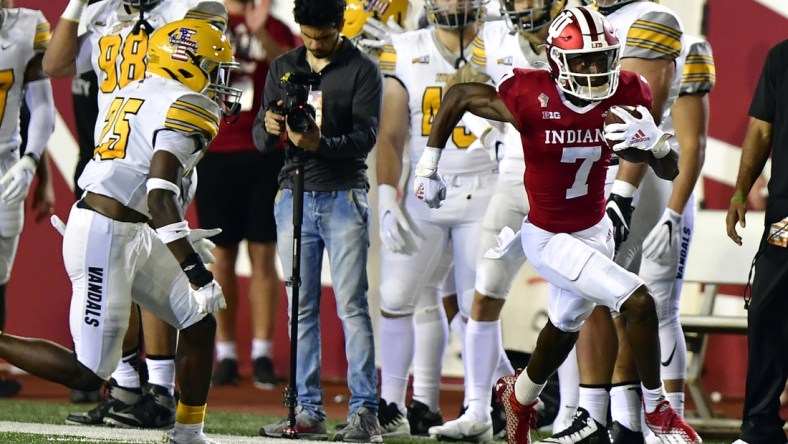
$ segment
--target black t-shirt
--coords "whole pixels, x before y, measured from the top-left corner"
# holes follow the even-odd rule
[[[375,145],[380,115],[382,95],[382,78],[375,62],[361,52],[347,39],[343,39],[340,47],[332,62],[322,70],[320,85],[313,89],[322,93],[322,136],[320,145],[316,152],[287,149],[285,164],[279,175],[280,188],[293,188],[294,176],[294,154],[298,153],[307,161],[304,170],[304,190],[322,192],[369,187],[366,175],[366,157]],[[274,60],[270,67],[264,90],[263,105],[255,121],[253,133],[256,147],[264,152],[271,151],[279,145],[279,138],[266,133],[263,122],[267,104],[286,98],[286,92],[280,84],[281,77],[287,72],[308,73],[312,71],[306,59],[306,49],[302,46],[286,53]]]
[[[749,111],[750,116],[773,124],[772,147],[772,174],[768,185],[769,195],[766,211],[766,223],[772,223],[788,216],[788,176],[784,173],[788,166],[788,39],[774,46],[767,56]]]

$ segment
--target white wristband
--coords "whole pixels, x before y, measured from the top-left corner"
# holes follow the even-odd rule
[[[634,194],[637,189],[637,187],[623,180],[616,179],[613,184],[611,188],[611,194],[615,194],[625,198],[631,198]]]
[[[188,225],[188,221],[180,221],[156,229],[156,233],[163,243],[166,244],[189,236],[190,230]]]
[[[161,189],[173,192],[176,199],[180,197],[181,191],[179,187],[175,184],[171,182],[164,179],[158,178],[149,178],[146,183],[147,194],[149,193],[154,189]]]
[[[79,23],[83,12],[87,4],[87,0],[70,0],[70,1],[61,16],[61,18],[74,22]]]
[[[388,207],[392,205],[396,205],[398,191],[394,186],[387,184],[380,184],[378,187],[378,203],[380,208],[384,206]]]
[[[671,146],[669,142],[673,135],[669,133],[663,133],[662,135],[652,150],[652,152],[655,158],[660,159],[666,156],[671,150]]]
[[[441,156],[443,149],[439,148],[432,147],[426,146],[418,164],[419,167],[426,168],[434,170],[437,169],[439,160]]]

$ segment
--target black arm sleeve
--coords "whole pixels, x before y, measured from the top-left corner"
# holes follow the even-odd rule
[[[285,98],[282,90],[279,85],[279,77],[276,73],[278,70],[276,60],[269,68],[264,89],[263,101],[255,120],[253,128],[253,137],[255,145],[259,151],[264,153],[274,151],[280,138],[266,132],[264,120],[268,104],[275,100],[282,100]]]

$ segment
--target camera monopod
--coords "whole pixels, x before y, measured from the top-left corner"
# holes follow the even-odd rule
[[[301,281],[301,267],[300,260],[301,256],[302,236],[304,177],[304,169],[306,161],[299,149],[290,147],[294,154],[292,159],[294,168],[293,199],[292,207],[293,219],[292,269],[290,278],[285,282],[291,289],[290,338],[290,363],[289,382],[284,391],[284,406],[288,408],[288,425],[282,432],[282,438],[297,439],[298,435],[296,421],[297,392],[295,384],[296,380],[297,356],[299,301]]]

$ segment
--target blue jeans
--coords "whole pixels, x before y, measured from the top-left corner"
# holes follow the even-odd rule
[[[351,395],[349,406],[351,414],[363,406],[376,414],[378,405],[377,382],[374,354],[374,341],[367,297],[368,283],[366,270],[370,233],[367,194],[364,189],[348,189],[329,192],[304,192],[301,262],[301,284],[299,296],[296,387],[298,404],[311,416],[317,419],[324,419],[326,415],[323,405],[323,393],[321,381],[321,339],[319,318],[321,293],[321,276],[323,249],[327,249],[337,308],[337,313],[342,323],[345,337],[345,351],[348,364],[347,380]],[[277,197],[275,211],[278,236],[278,251],[285,277],[289,278],[292,272],[293,232],[293,190],[281,189]],[[292,289],[287,287],[289,306],[292,302]]]

